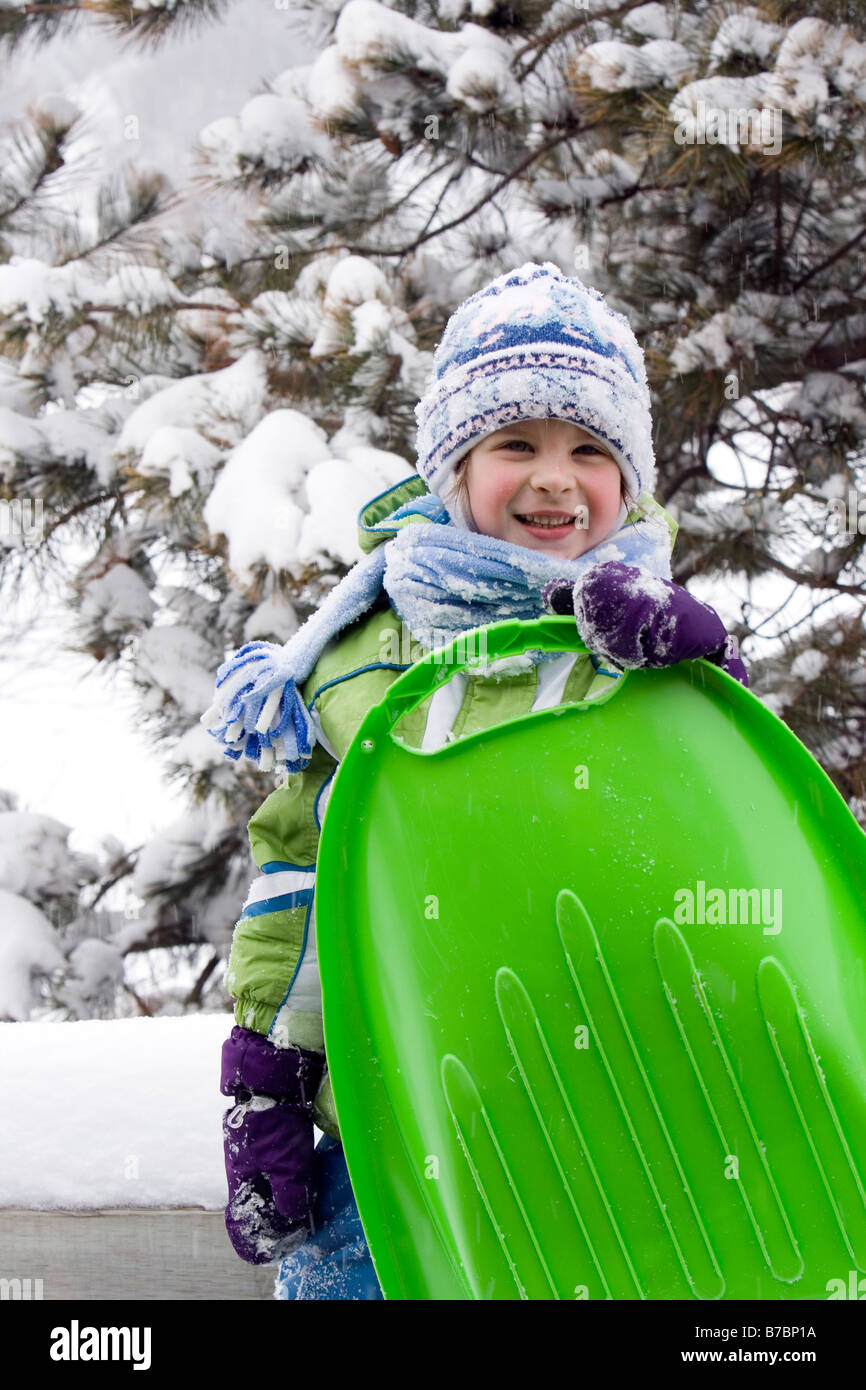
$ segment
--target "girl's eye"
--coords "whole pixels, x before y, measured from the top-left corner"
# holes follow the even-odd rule
[[[600,447],[591,443],[585,443],[579,446],[575,446],[574,452],[588,451],[590,455],[606,458],[613,457]],[[521,448],[532,448],[528,441],[517,439],[505,440],[499,447],[503,449],[509,449],[515,445]]]

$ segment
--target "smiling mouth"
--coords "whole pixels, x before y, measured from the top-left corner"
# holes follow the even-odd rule
[[[542,512],[526,514],[515,514],[516,519],[529,530],[539,533],[561,533],[574,527],[576,520],[576,515],[560,512]]]

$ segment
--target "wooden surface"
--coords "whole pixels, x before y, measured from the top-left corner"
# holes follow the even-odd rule
[[[30,1298],[36,1296],[40,1279],[43,1300],[271,1300],[277,1266],[249,1266],[236,1255],[226,1235],[223,1213],[194,1208],[152,1208],[81,1211],[46,1211],[0,1208],[0,1280],[30,1280]],[[15,1285],[1,1285],[0,1298],[16,1297]]]

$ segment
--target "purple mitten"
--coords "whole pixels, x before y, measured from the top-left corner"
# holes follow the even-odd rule
[[[314,1140],[311,1106],[324,1069],[324,1055],[298,1047],[278,1048],[262,1035],[236,1025],[223,1045],[221,1092],[233,1096],[238,1104],[223,1117],[224,1150],[229,1193],[225,1216],[227,1234],[238,1256],[252,1264],[272,1263],[295,1250],[312,1232]]]
[[[697,600],[681,586],[620,562],[610,562],[590,568],[575,585],[562,578],[546,584],[542,592],[545,604],[551,613],[574,614],[579,633],[591,652],[611,660],[623,668],[662,667],[705,656],[748,688],[747,671],[738,654],[736,644],[713,609]]]

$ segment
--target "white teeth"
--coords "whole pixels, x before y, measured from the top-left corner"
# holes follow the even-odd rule
[[[519,518],[533,525],[545,527],[549,528],[554,527],[559,527],[565,524],[569,523],[574,519],[569,516],[561,516],[557,518],[552,518],[547,516],[537,517],[531,514]]]

